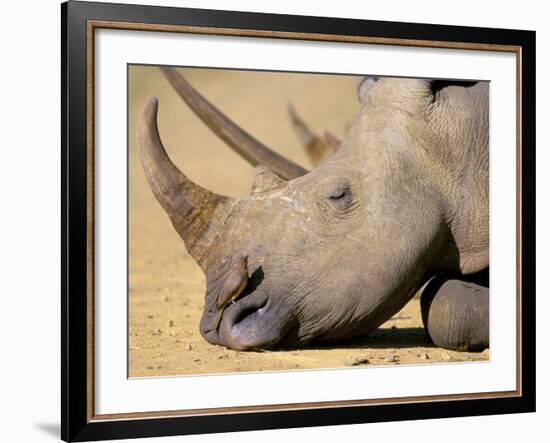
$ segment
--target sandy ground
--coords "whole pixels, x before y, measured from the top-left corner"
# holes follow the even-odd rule
[[[145,180],[135,148],[135,124],[138,112],[149,97],[159,97],[159,127],[162,139],[173,160],[190,178],[210,190],[230,196],[243,196],[248,194],[252,180],[253,168],[226,147],[191,113],[170,87],[155,67],[129,67],[129,377],[346,367],[370,365],[389,365],[488,360],[489,350],[479,353],[460,353],[433,347],[424,331],[420,315],[419,300],[415,298],[390,320],[367,336],[339,346],[268,352],[239,352],[208,344],[200,335],[198,327],[202,309],[205,280],[201,270],[187,253],[182,242],[153,196]],[[311,167],[289,123],[286,111],[291,98],[298,112],[318,131],[328,130],[341,138],[358,111],[354,77],[341,76],[262,73],[222,70],[181,69],[187,78],[202,93],[238,123],[263,142],[304,166]]]

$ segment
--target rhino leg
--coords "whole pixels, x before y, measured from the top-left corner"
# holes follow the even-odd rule
[[[484,280],[488,280],[488,270],[486,279],[482,276],[467,280],[458,279],[447,276],[437,276],[429,282],[422,292],[421,304],[423,323],[433,343],[437,346],[459,351],[482,351],[489,346],[489,289]]]

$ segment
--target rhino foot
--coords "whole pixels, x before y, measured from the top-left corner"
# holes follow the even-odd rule
[[[437,276],[430,281],[422,292],[421,305],[423,323],[431,339],[436,346],[459,351],[481,351],[489,347],[489,288],[480,283],[479,279],[474,279],[469,281],[452,278],[448,276]]]

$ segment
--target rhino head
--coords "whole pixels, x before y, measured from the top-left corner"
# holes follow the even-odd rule
[[[368,333],[396,313],[432,275],[442,272],[472,273],[488,267],[488,85],[484,83],[461,83],[395,78],[365,79],[359,88],[361,110],[338,150],[310,173],[267,148],[231,122],[196,91],[175,70],[161,68],[179,94],[210,128],[257,168],[249,198],[231,198],[213,193],[190,181],[170,160],[160,140],[156,120],[158,102],[154,97],[145,106],[138,120],[138,149],[148,183],[190,252],[206,275],[207,286],[200,332],[208,342],[242,350],[340,341]]]

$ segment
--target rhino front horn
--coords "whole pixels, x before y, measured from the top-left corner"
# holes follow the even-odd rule
[[[208,255],[208,251],[216,232],[216,224],[223,212],[227,212],[231,205],[232,199],[211,192],[194,183],[177,168],[168,156],[159,136],[157,122],[158,102],[157,98],[151,98],[145,105],[138,119],[137,128],[137,143],[139,156],[148,182],[156,198],[168,215],[176,230],[183,239],[190,254],[201,264]]]

